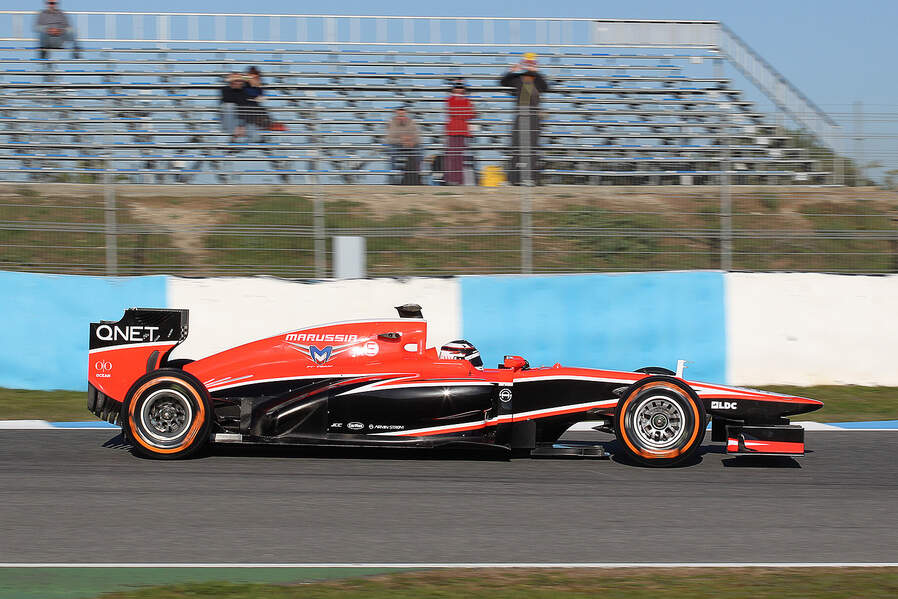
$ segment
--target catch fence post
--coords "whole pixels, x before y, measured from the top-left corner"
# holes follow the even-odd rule
[[[326,240],[325,233],[325,220],[324,205],[318,182],[318,177],[317,173],[314,177],[313,218],[314,252],[315,275],[317,279],[322,279],[327,277]]]
[[[117,252],[117,226],[116,203],[116,192],[113,179],[111,137],[114,120],[116,113],[110,110],[108,114],[106,132],[102,137],[105,156],[105,168],[103,173],[104,187],[105,240],[105,252],[106,276],[118,275]]]
[[[109,161],[107,157],[107,168],[104,174],[105,218],[105,253],[106,275],[115,275],[118,273],[117,261],[117,232],[116,199],[115,188],[113,182],[111,181],[112,175],[109,171]]]
[[[519,124],[521,128],[518,133],[520,147],[516,149],[519,157],[517,178],[522,188],[521,207],[521,274],[532,274],[533,270],[532,191],[533,184],[531,162],[531,146],[530,141],[531,129],[529,105],[523,105],[519,114]]]
[[[732,201],[729,177],[730,163],[729,116],[726,112],[723,116],[723,125],[722,156],[720,168],[720,268],[725,272],[731,271],[733,267],[732,248]]]

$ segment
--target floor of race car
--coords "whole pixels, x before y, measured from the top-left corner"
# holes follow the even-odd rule
[[[195,460],[165,462],[135,458],[112,430],[49,430],[45,431],[0,431],[0,562],[599,562],[728,561],[775,562],[898,561],[898,465],[898,435],[894,432],[807,432],[807,456],[797,459],[729,458],[720,444],[708,444],[694,464],[672,469],[641,468],[615,460],[521,459],[506,461],[458,452],[377,451],[223,447]],[[615,442],[602,433],[578,432],[567,438],[604,441],[612,454]]]

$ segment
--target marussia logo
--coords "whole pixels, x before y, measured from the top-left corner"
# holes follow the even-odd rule
[[[302,341],[309,342],[355,342],[359,340],[358,335],[350,334],[325,334],[303,333],[290,333],[285,335],[285,341],[290,342]]]
[[[375,355],[377,352],[376,343],[373,351],[369,349],[367,344],[368,338],[361,338],[357,335],[345,334],[316,334],[292,333],[285,336],[285,340],[288,346],[300,352],[315,365],[325,365],[334,357],[348,351],[361,344],[360,351],[366,355]],[[313,344],[296,343],[295,341],[305,341],[309,342],[316,341],[343,341],[347,342],[340,345],[332,345],[320,346]]]
[[[322,349],[320,349],[313,345],[310,345],[308,349],[310,358],[317,364],[325,364],[330,358],[333,350],[333,346],[327,346]]]

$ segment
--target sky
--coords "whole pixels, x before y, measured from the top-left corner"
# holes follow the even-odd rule
[[[252,3],[235,0],[157,0],[150,5],[129,0],[60,0],[61,8],[71,10],[128,10],[222,12],[444,16],[549,17],[722,20],[819,106],[829,111],[848,111],[852,102],[861,101],[867,107],[887,105],[898,111],[898,80],[895,76],[896,30],[898,23],[898,3],[891,0],[855,0],[850,2],[830,0],[750,0],[634,0],[610,2],[601,0],[502,1],[492,0],[392,0],[385,2],[358,0],[333,0],[326,4],[288,0],[258,0]],[[26,8],[30,3],[14,0],[14,8]]]

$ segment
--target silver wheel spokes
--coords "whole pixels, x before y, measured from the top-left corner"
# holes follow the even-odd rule
[[[174,389],[164,389],[156,391],[149,396],[142,406],[141,413],[146,432],[154,439],[161,442],[170,442],[175,440],[186,432],[192,420],[192,408],[187,398],[180,392]]]
[[[648,448],[657,450],[668,449],[675,446],[685,432],[685,414],[682,407],[676,402],[665,396],[652,396],[642,401],[634,411],[632,419],[633,430],[643,445]]]

